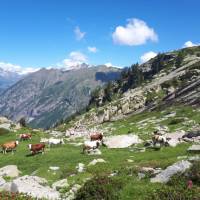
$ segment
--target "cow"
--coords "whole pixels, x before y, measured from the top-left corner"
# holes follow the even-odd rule
[[[91,141],[95,141],[100,140],[98,141],[103,141],[103,134],[101,133],[97,133],[99,132],[90,134],[90,139]]]
[[[32,155],[33,155],[40,152],[41,150],[43,154],[44,153],[45,145],[44,143],[40,143],[38,144],[29,144],[28,147],[30,150]]]
[[[98,141],[85,141],[83,145],[83,149],[82,153],[84,154],[86,150],[88,153],[91,151],[98,148],[100,144],[100,142]]]
[[[167,138],[165,136],[161,135],[156,135],[154,134],[152,138],[153,144],[156,145],[158,143],[166,145],[169,144],[167,142]]]
[[[3,154],[6,154],[7,152],[7,150],[11,150],[13,155],[14,151],[19,143],[19,141],[11,141],[6,143],[5,143],[1,145],[3,152]]]
[[[20,140],[28,140],[32,138],[32,134],[27,134],[23,133],[25,134],[20,134],[19,136]]]

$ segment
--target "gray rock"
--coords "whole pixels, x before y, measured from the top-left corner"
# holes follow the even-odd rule
[[[1,176],[0,179],[0,187],[4,185],[6,182]]]
[[[99,158],[100,159],[95,159],[88,164],[88,166],[95,165],[98,163],[105,163],[107,162],[103,159]]]
[[[200,152],[200,145],[194,145],[196,144],[193,145],[190,147],[188,149],[189,152]]]
[[[7,190],[11,192],[15,192],[24,193],[29,195],[35,198],[41,199],[44,198],[50,200],[58,200],[60,196],[59,192],[53,189],[48,186],[43,185],[47,183],[48,182],[44,179],[36,176],[30,176],[26,175],[24,176],[23,176],[13,180],[9,186],[8,184]],[[6,189],[5,187],[4,189]]]
[[[138,144],[142,142],[142,140],[136,135],[128,134],[130,135],[122,135],[112,136],[105,138],[104,143],[108,148],[126,148],[134,144]]]
[[[69,187],[68,180],[67,179],[64,179],[60,180],[56,182],[55,181],[52,185],[52,188],[55,190],[60,190],[62,188]]]
[[[0,168],[0,176],[7,176],[13,178],[18,177],[20,173],[20,172],[17,167],[16,165],[7,165],[7,166]]]
[[[172,165],[168,167],[160,173],[155,176],[155,177],[150,179],[150,180],[152,183],[156,182],[165,183],[169,181],[171,177],[179,172],[183,173],[184,172],[189,168],[191,167],[191,163],[187,161],[182,160],[182,161],[177,162]]]
[[[142,178],[145,178],[145,174],[143,173],[138,173],[138,177],[141,181]]]
[[[81,163],[79,163],[76,167],[77,171],[80,173],[81,173],[85,171],[85,164]]]

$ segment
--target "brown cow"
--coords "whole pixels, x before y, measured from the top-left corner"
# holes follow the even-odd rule
[[[101,133],[92,133],[90,136],[90,140],[92,141],[96,141],[97,140],[102,141],[103,139],[103,134]]]
[[[27,134],[23,133],[25,134],[20,134],[19,136],[20,140],[28,140],[32,138],[32,134]]]
[[[38,144],[29,144],[28,146],[32,154],[35,154],[39,152],[39,151],[43,151],[41,152],[44,153],[45,145],[46,144],[40,143]]]
[[[11,150],[12,152],[13,153],[14,153],[14,149],[16,148],[19,143],[18,141],[10,141],[12,142],[8,142],[1,145],[2,146],[3,154],[6,154],[7,152],[7,150]]]

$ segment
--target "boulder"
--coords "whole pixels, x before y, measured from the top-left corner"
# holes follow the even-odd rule
[[[67,179],[64,179],[60,180],[56,182],[55,181],[52,185],[52,188],[55,190],[60,190],[62,188],[69,187],[68,180]]]
[[[0,124],[5,123],[10,123],[10,120],[5,117],[0,117]]]
[[[193,144],[195,145],[193,145],[187,149],[189,150],[187,151],[196,153],[200,152],[200,145],[199,144],[197,145]]]
[[[173,133],[168,133],[166,134],[166,138],[170,138],[171,139],[166,142],[170,145],[168,146],[170,146],[174,147],[178,145],[180,142],[181,144],[181,139],[185,133],[185,131],[181,130],[183,131],[177,131]]]
[[[112,136],[105,138],[104,143],[108,148],[126,148],[134,144],[138,144],[142,142],[142,140],[136,135],[128,134],[130,135],[122,135]]]
[[[19,176],[20,172],[17,167],[16,165],[7,165],[7,166],[0,168],[0,176],[5,176],[9,177],[14,178]]]
[[[0,187],[4,185],[6,182],[1,176],[0,179]]]
[[[160,173],[155,176],[155,177],[150,179],[150,180],[153,184],[154,182],[167,183],[173,175],[177,174],[178,172],[182,173],[186,171],[187,169],[191,167],[192,164],[190,162],[182,160],[183,161],[179,161],[168,167]]]
[[[85,164],[81,163],[79,163],[76,167],[77,171],[80,173],[81,173],[85,171]]]
[[[60,196],[59,192],[53,189],[48,186],[43,185],[48,183],[47,182],[45,179],[35,176],[30,176],[26,175],[24,176],[23,176],[13,180],[10,185],[10,187],[8,184],[7,190],[10,192],[15,192],[24,193],[38,199],[39,199],[58,200]],[[6,189],[5,186],[4,189]]]
[[[88,166],[92,165],[96,165],[98,163],[103,163],[107,162],[103,159],[99,158],[100,159],[95,159],[88,164]]]

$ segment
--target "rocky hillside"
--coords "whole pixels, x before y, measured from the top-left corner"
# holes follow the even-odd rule
[[[0,96],[0,114],[8,117],[16,121],[23,117],[25,117],[33,127],[41,127],[46,128],[55,124],[56,122],[66,118],[86,107],[90,99],[90,92],[98,86],[100,86],[111,80],[119,79],[120,71],[115,68],[109,68],[105,66],[91,67],[86,67],[86,66],[78,70],[64,71],[57,69],[42,69],[25,77],[23,80],[21,80],[11,87]]]
[[[200,47],[199,47],[186,48],[184,49],[163,54],[160,54],[146,63],[141,65],[134,65],[122,74],[122,79],[107,85],[104,89],[100,89],[94,93],[91,103],[91,111],[79,117],[78,123],[82,124],[101,123],[116,120],[120,118],[123,118],[128,115],[146,110],[150,110],[171,104],[185,104],[195,106],[200,106]]]

